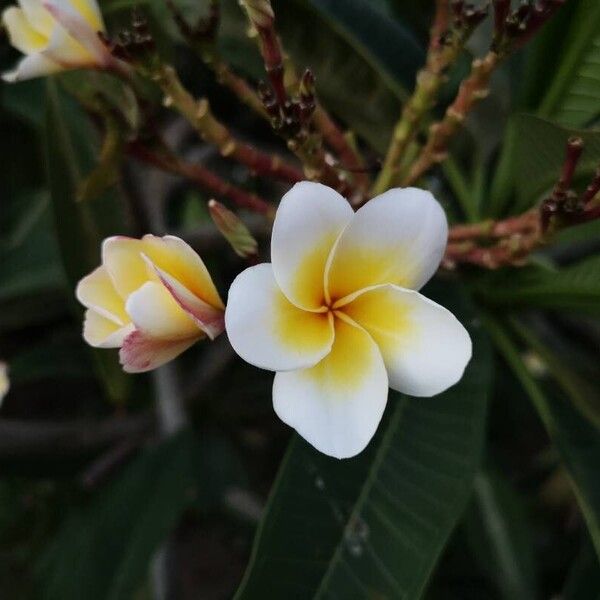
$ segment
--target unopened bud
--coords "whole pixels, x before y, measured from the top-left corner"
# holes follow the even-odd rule
[[[209,211],[215,225],[232,247],[236,254],[243,258],[249,258],[257,255],[258,251],[258,244],[246,226],[237,215],[215,200],[211,199],[208,204]]]
[[[240,5],[245,9],[252,24],[257,28],[266,28],[270,26],[274,19],[274,14],[270,0],[240,0]]]

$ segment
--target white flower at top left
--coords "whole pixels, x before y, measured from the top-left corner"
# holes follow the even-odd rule
[[[4,81],[13,82],[51,74],[62,70],[82,68],[108,68],[117,63],[98,34],[105,32],[105,26],[96,0],[18,0],[18,6],[12,6],[4,10],[2,17],[11,44],[26,56],[17,65],[15,70],[3,74]]]
[[[191,247],[175,236],[158,237],[146,234],[141,240],[119,236],[106,239],[102,247],[102,265],[81,280],[76,289],[76,297],[86,308],[83,336],[87,343],[97,348],[120,348],[120,359],[125,371],[132,373],[151,370],[173,359],[203,337],[215,338],[224,330],[224,305],[202,260]]]

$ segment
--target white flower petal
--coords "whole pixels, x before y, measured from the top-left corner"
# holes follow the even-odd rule
[[[448,228],[445,213],[440,205],[429,192],[414,188],[392,189],[373,199],[357,211],[354,217],[339,239],[333,252],[328,266],[327,283],[332,300],[339,300],[352,293],[369,286],[389,283],[412,289],[420,289],[436,271],[443,255],[447,242]]]
[[[39,33],[49,38],[55,25],[55,21],[51,14],[44,8],[40,0],[19,0],[19,4],[26,16],[31,26]]]
[[[271,254],[274,273],[279,286],[288,299],[299,307],[309,310],[315,310],[324,305],[324,269],[333,244],[343,229],[352,218],[354,213],[346,200],[334,190],[321,184],[309,182],[301,182],[294,185],[283,197],[277,211],[274,223],[271,244]]]
[[[315,366],[309,369],[276,373],[273,389],[274,408],[278,416],[321,452],[339,458],[348,458],[361,452],[373,436],[384,412],[388,393],[388,380],[382,357],[376,345],[368,334],[357,326],[335,319],[335,340],[331,353]]]
[[[93,62],[99,66],[107,66],[112,63],[113,59],[108,49],[97,33],[104,31],[104,25],[96,4],[87,0],[79,0],[71,2],[63,0],[43,0],[43,5],[71,37],[88,53],[93,57]],[[55,44],[56,52],[60,49],[59,45]],[[83,65],[87,62],[82,55]]]
[[[442,392],[460,380],[472,354],[472,346],[469,334],[457,319],[446,309],[416,292],[389,285],[383,285],[358,293],[350,303],[344,306],[341,310],[365,329],[378,345],[386,365],[391,387],[396,390],[414,396],[432,396]]]
[[[43,55],[38,53],[29,55],[20,60],[14,70],[2,73],[2,79],[8,83],[13,83],[30,79],[42,76],[46,76],[63,70],[63,66]]]
[[[131,322],[126,325],[120,325],[100,314],[93,309],[88,309],[85,313],[83,332],[83,338],[89,345],[99,348],[115,348],[120,347],[127,335],[133,331],[134,326]]]
[[[208,271],[200,256],[183,240],[175,236],[167,235],[162,238],[149,234],[143,237],[141,241],[144,253],[157,268],[171,276],[197,297],[215,308],[224,309],[223,303]]]
[[[8,34],[11,45],[24,54],[31,54],[39,52],[47,46],[49,38],[41,34],[31,25],[24,11],[19,8],[13,6],[6,9],[2,14],[2,20]]]
[[[119,353],[120,361],[125,372],[132,373],[136,373],[145,372],[156,368],[172,360],[195,343],[196,339],[191,339],[175,341],[161,340],[153,338],[138,330],[133,330],[125,339]]]
[[[148,281],[130,295],[126,302],[126,311],[137,328],[149,336],[162,340],[177,340],[202,337],[203,333],[192,318],[180,307],[162,283],[152,281]]]
[[[153,264],[144,254],[143,256],[149,261],[151,266],[157,274],[161,282],[179,306],[193,319],[197,326],[213,340],[224,331],[224,310],[212,306],[199,298],[173,277]]]
[[[302,310],[289,302],[277,285],[271,264],[261,264],[245,270],[237,277],[230,288],[225,317],[226,328],[229,339],[234,349],[244,360],[261,368],[279,371],[302,368],[314,365],[330,352],[334,335],[331,317],[323,313],[314,313]]]

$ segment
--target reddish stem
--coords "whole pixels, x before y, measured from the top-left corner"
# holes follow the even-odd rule
[[[141,161],[165,171],[180,175],[194,182],[202,188],[218,196],[228,198],[241,207],[266,215],[272,215],[275,208],[259,196],[247,192],[222,179],[207,169],[199,165],[185,162],[161,152],[154,152],[136,140],[128,144],[127,148],[130,155]]]

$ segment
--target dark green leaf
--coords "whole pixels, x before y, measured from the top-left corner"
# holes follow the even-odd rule
[[[292,441],[272,492],[267,511],[257,535],[250,565],[236,598],[240,600],[271,597],[300,598],[416,598],[421,595],[444,546],[466,503],[481,453],[490,375],[489,354],[485,336],[479,331],[473,331],[475,355],[461,382],[438,397],[416,399],[392,395],[385,419],[378,434],[363,453],[354,459],[338,461],[318,453],[296,435]],[[468,323],[472,314],[461,305],[452,304],[451,289],[446,289],[443,296],[446,306],[450,303],[464,323]]]
[[[592,545],[587,538],[583,544],[580,552],[571,568],[561,597],[565,600],[600,600],[600,566]]]
[[[123,232],[124,217],[114,189],[89,202],[78,202],[79,187],[93,167],[97,150],[97,139],[80,107],[60,93],[55,80],[47,80],[47,107],[45,141],[49,186],[57,237],[63,264],[72,290],[78,280],[98,266],[101,240],[106,236]],[[116,354],[96,349],[94,354],[109,397],[116,402],[123,402],[129,383],[118,366]],[[81,317],[82,311],[73,298],[72,303],[74,312]]]
[[[224,465],[225,452],[220,442],[213,448],[214,440],[208,436],[199,441],[191,430],[185,430],[159,445],[144,452],[127,466],[121,476],[98,494],[88,505],[69,517],[56,537],[46,550],[39,569],[39,578],[44,591],[44,597],[50,600],[131,600],[134,591],[147,574],[150,560],[159,545],[172,530],[186,508],[198,502],[214,506],[215,498],[221,501],[226,485],[231,485],[229,465]],[[219,461],[214,460],[215,452],[219,457]]]
[[[568,267],[552,269],[533,266],[520,269],[507,269],[494,273],[489,273],[482,277],[477,289],[486,302],[497,306],[518,307],[547,308],[599,314],[600,310],[600,257],[595,256]]]
[[[466,515],[466,527],[473,554],[483,570],[493,582],[506,600],[528,600],[536,597],[536,584],[533,541],[523,500],[508,482],[498,474],[486,469],[476,476],[474,486],[474,495],[471,506]]]
[[[556,446],[564,465],[570,476],[576,496],[598,555],[600,556],[600,481],[597,474],[600,457],[600,437],[595,427],[586,421],[570,403],[545,392],[541,385],[528,370],[518,349],[504,325],[489,314],[484,321],[496,346],[530,398],[551,438]],[[521,335],[529,337],[531,333],[526,331],[524,325],[520,324],[518,330]]]
[[[578,8],[567,32],[563,30],[561,34],[565,37],[564,50],[559,56],[558,66],[554,66],[554,75],[552,83],[545,96],[539,111],[540,115],[550,117],[562,124],[574,127],[581,127],[591,123],[600,116],[600,4],[595,0],[579,0]]]
[[[589,177],[600,163],[600,131],[587,131],[568,129],[535,116],[527,115],[517,115],[515,125],[517,134],[516,157],[516,182],[518,197],[517,211],[530,207],[546,192],[551,189],[558,179],[565,154],[565,145],[569,137],[578,136],[584,140],[585,148],[576,174],[582,177]]]

